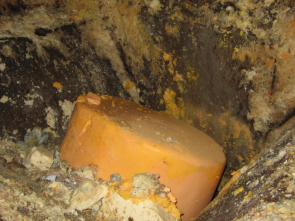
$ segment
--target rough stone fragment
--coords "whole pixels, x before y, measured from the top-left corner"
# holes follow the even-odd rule
[[[95,180],[96,176],[97,170],[96,168],[91,166],[86,166],[88,167],[85,167],[78,169],[75,171],[74,170],[74,174],[80,177],[92,180]]]
[[[146,200],[140,203],[136,204],[132,203],[131,199],[126,200],[118,194],[113,194],[108,197],[103,199],[103,203],[101,209],[103,221],[124,220],[135,220],[146,221],[150,220],[165,221],[176,221],[177,219],[171,215],[160,206],[150,200]]]
[[[51,182],[47,187],[45,193],[52,197],[56,200],[60,201],[66,204],[70,204],[69,200],[70,200],[71,197],[69,188],[68,188],[61,182]]]
[[[295,217],[295,202],[295,186],[295,161],[294,157],[295,149],[295,142],[291,133],[287,138],[283,138],[281,142],[277,143],[264,152],[251,164],[242,168],[234,173],[232,178],[217,196],[194,221],[213,221],[234,220],[243,221],[254,220],[258,221],[291,220]]]
[[[71,208],[75,209],[80,210],[80,211],[85,209],[90,208],[108,193],[108,187],[105,185],[86,179],[81,182],[81,183],[79,187],[73,191],[72,196],[70,200]]]
[[[158,177],[160,176],[154,176],[154,179],[151,174],[145,173],[147,174],[140,173],[138,174],[136,174],[133,178],[133,182],[134,188],[131,193],[133,197],[142,198],[144,198],[150,195],[150,192],[152,189],[155,190],[158,188],[159,188],[160,184],[158,180]]]
[[[26,157],[24,161],[24,165],[29,169],[38,169],[42,171],[44,171],[48,170],[51,166],[53,162],[53,154],[49,151],[46,149],[42,147],[33,147],[31,151]]]

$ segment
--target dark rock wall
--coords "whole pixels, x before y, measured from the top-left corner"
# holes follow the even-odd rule
[[[156,110],[165,111],[175,117],[183,120],[204,131],[212,137],[224,148],[228,163],[221,187],[230,177],[232,172],[249,163],[257,153],[266,147],[265,141],[274,142],[268,135],[273,129],[282,127],[294,114],[294,68],[295,38],[294,1],[253,1],[245,0],[233,1],[229,0],[205,1],[173,1],[153,0],[135,1],[57,0],[47,1],[15,0],[0,2],[0,98],[2,135],[12,135],[22,137],[27,129],[36,126],[49,127],[57,132],[62,140],[74,101],[78,95],[89,91],[127,98]]]
[[[293,155],[295,150],[293,133],[294,135],[294,129],[283,139],[272,146],[257,158],[253,163],[243,167],[234,173],[232,178],[226,185],[219,194],[194,221],[212,221],[235,220],[243,221],[250,220],[294,220],[295,191],[294,180],[295,160]]]
[[[63,116],[64,112],[61,105],[67,101],[68,109],[72,108],[72,102],[81,94],[90,91],[97,93],[101,93],[110,94],[118,97],[120,92],[124,96],[128,97],[120,83],[108,60],[99,58],[91,48],[85,49],[81,49],[81,35],[74,24],[60,27],[54,30],[51,34],[61,35],[60,42],[67,48],[69,55],[67,56],[61,53],[59,49],[45,46],[42,49],[47,58],[42,58],[38,54],[35,44],[28,38],[23,37],[7,38],[0,43],[0,47],[2,48],[1,63],[5,65],[1,74],[1,123],[3,131],[10,133],[18,129],[18,134],[22,136],[25,134],[27,129],[39,126],[44,128],[49,126],[62,134],[66,128],[66,122],[61,118],[70,117],[67,112],[67,116]],[[36,35],[41,38],[48,34],[40,34],[40,28]],[[61,85],[54,87],[57,82]]]

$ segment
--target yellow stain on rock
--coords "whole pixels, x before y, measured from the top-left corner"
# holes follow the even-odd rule
[[[179,27],[177,25],[173,25],[169,23],[166,23],[165,26],[165,30],[168,35],[172,35],[177,36],[179,33]]]
[[[208,131],[209,127],[209,125],[210,119],[209,121],[208,116],[205,111],[204,111],[200,109],[196,109],[194,113],[195,117],[198,119],[200,127],[202,127],[204,131]]]
[[[158,86],[157,90],[157,94],[161,95],[162,94],[162,90],[161,86]]]
[[[165,102],[166,106],[166,110],[165,112],[170,115],[171,115],[177,119],[184,119],[185,115],[185,111],[184,102],[182,98],[178,98],[179,108],[177,105],[175,102],[176,102],[176,93],[168,88],[167,88],[164,93],[163,98]]]
[[[164,51],[163,56],[164,61],[170,61],[171,57],[170,54],[169,54],[165,52]]]
[[[135,85],[134,82],[128,81],[126,83],[125,81],[124,88],[126,90],[132,90],[130,89],[134,88]]]
[[[244,191],[244,187],[240,187],[234,190],[234,196],[235,196]]]
[[[240,162],[244,161],[244,158],[242,156],[238,155],[236,156]]]
[[[245,139],[251,141],[252,139],[251,133],[250,130],[247,125],[244,124],[240,122],[234,117],[230,116],[231,115],[227,112],[224,113],[220,115],[219,121],[223,126],[228,125],[228,128],[229,126],[231,132],[232,138],[237,139],[241,138],[241,135],[243,135],[243,139]],[[224,122],[228,122],[226,123],[224,125]],[[252,145],[248,146],[250,147],[251,146],[252,148]],[[252,142],[249,143],[252,144]]]
[[[176,74],[173,78],[173,81],[179,82],[177,81],[183,81],[183,79],[181,75],[177,73]]]
[[[222,126],[226,126],[227,124],[225,120],[219,118],[218,121],[220,122]]]
[[[252,191],[249,191],[247,195],[244,196],[244,198],[245,200],[252,196]]]
[[[163,56],[164,61],[170,61],[171,57],[170,54],[169,54],[164,51]]]
[[[184,81],[182,75],[180,75],[176,70],[176,73],[174,77],[173,76],[173,81],[175,81],[177,83],[179,91],[181,92],[179,93],[184,93],[185,89],[184,88]]]
[[[55,87],[55,88],[59,89],[63,88],[62,84],[59,82],[55,82],[53,83],[53,87]]]
[[[198,73],[195,77],[194,72],[189,72],[191,71],[187,72],[187,77],[189,80],[193,80],[196,81],[199,76],[199,75]]]
[[[193,120],[195,126],[200,126],[204,132],[218,131],[215,135],[215,140],[222,145],[223,148],[227,148],[234,149],[236,146],[241,145],[245,148],[238,158],[241,166],[249,163],[253,157],[259,150],[259,148],[254,150],[253,147],[254,144],[252,135],[248,125],[240,121],[236,117],[232,116],[225,108],[223,113],[219,114],[212,114],[206,110],[202,108],[195,106],[188,106],[186,103],[186,117]],[[224,179],[220,182],[224,183]],[[236,155],[232,157],[237,157]]]
[[[173,59],[171,55],[165,52],[163,52],[163,58],[166,63],[168,61],[169,62],[168,65],[168,70],[170,74],[174,74],[175,72],[175,68],[177,64],[177,58],[175,58]],[[165,68],[165,63],[164,66]]]
[[[200,76],[200,73],[196,73],[194,67],[193,68],[190,64],[186,64],[186,76],[188,81],[189,81],[193,88],[197,88],[198,86],[198,80]]]

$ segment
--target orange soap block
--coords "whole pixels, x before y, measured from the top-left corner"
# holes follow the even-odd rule
[[[131,179],[135,174],[147,172],[160,175],[160,182],[171,188],[171,192],[177,198],[177,207],[184,213],[182,220],[190,220],[199,214],[210,201],[223,172],[226,160],[221,147],[211,138],[204,133],[193,127],[162,112],[155,111],[128,100],[104,95],[100,96],[90,93],[86,95],[81,95],[77,100],[65,138],[61,146],[61,157],[70,163],[73,168],[78,168],[93,164],[100,169],[97,176],[105,180],[110,180],[110,174],[119,173],[123,179]]]

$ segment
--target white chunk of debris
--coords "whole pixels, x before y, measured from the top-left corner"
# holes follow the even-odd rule
[[[13,159],[15,156],[7,154],[2,155],[0,156],[6,160],[6,162],[8,162],[8,163],[13,161]]]
[[[5,102],[9,101],[9,97],[8,97],[5,95],[3,95],[0,100],[1,103],[7,103]]]
[[[98,171],[97,170],[95,167],[91,166],[86,166],[88,167],[84,167],[76,170],[72,173],[80,177],[92,180],[95,180],[96,179],[96,175]]]
[[[27,168],[32,170],[34,169],[38,169],[42,171],[44,171],[48,170],[51,166],[53,162],[53,154],[49,151],[46,149],[42,147],[34,147],[26,157],[24,160],[24,164]]]
[[[57,176],[55,175],[50,175],[46,177],[45,180],[51,181],[54,182],[55,181]]]
[[[33,102],[37,99],[43,100],[43,97],[33,91],[33,92],[30,93],[25,96],[24,104],[27,106],[31,106],[30,107],[35,103]]]
[[[50,196],[54,198],[56,200],[62,202],[66,204],[70,204],[71,192],[62,182],[51,182],[47,187],[45,193]]]
[[[45,110],[46,114],[47,114],[45,118],[47,122],[47,124],[51,127],[49,128],[55,129],[55,125],[57,120],[57,114],[51,107],[47,107]]]
[[[70,121],[70,118],[75,105],[74,103],[67,100],[61,101],[60,99],[59,103],[59,107],[60,106],[63,112],[62,120],[63,124],[63,129],[66,129],[69,121]]]
[[[86,179],[79,183],[79,187],[73,191],[72,196],[70,200],[70,206],[72,209],[83,210],[89,208],[90,208],[102,198],[105,197],[108,192],[108,188],[107,185],[96,182],[91,180]]]
[[[123,220],[135,220],[148,221],[152,220],[163,221],[176,221],[177,219],[171,215],[162,207],[155,203],[150,200],[145,200],[142,202],[137,204],[133,204],[131,199],[126,200],[119,195],[115,193],[110,195],[109,197],[103,199],[101,209],[100,207],[101,216],[104,221]]]
[[[4,71],[6,67],[6,64],[4,63],[0,63],[0,71]]]

